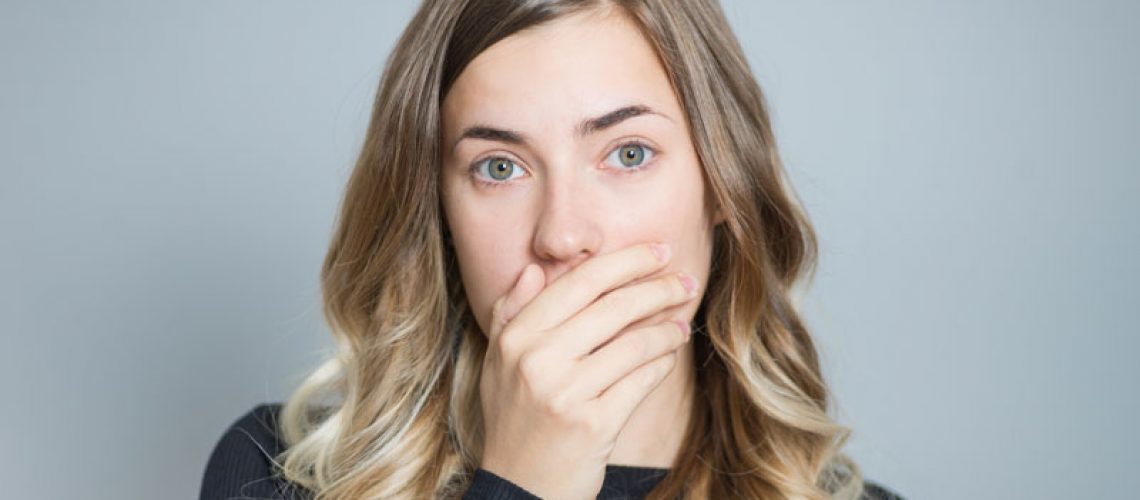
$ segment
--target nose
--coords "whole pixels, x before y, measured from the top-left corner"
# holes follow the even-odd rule
[[[550,282],[576,266],[582,261],[597,254],[602,244],[603,232],[594,213],[598,208],[587,193],[578,189],[570,176],[549,179],[544,193],[533,239],[533,250],[546,273],[546,283]]]

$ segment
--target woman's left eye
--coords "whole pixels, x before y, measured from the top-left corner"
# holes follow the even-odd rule
[[[642,167],[654,156],[655,152],[647,146],[636,142],[631,142],[622,145],[612,151],[606,158],[607,163],[618,168],[628,170],[636,170]]]

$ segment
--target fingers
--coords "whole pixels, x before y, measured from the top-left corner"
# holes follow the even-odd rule
[[[540,267],[534,264],[529,264],[524,267],[515,283],[510,290],[496,301],[492,308],[492,316],[490,330],[488,337],[492,340],[497,338],[503,327],[515,317],[521,309],[529,303],[543,288],[545,284],[545,276]]]
[[[690,337],[690,327],[687,322],[672,320],[648,327],[636,329],[625,333],[581,361],[576,371],[580,374],[576,384],[575,392],[582,391],[579,395],[584,401],[596,398],[605,390],[639,367],[676,350],[687,343]]]
[[[628,247],[589,259],[552,282],[535,297],[528,307],[520,311],[513,321],[521,332],[540,332],[561,324],[603,294],[633,279],[661,269],[669,261],[670,253],[666,245],[656,244],[641,244]]]
[[[655,279],[620,288],[604,295],[584,310],[553,331],[549,337],[549,342],[558,344],[559,348],[578,358],[586,355],[609,340],[618,332],[637,320],[669,307],[684,303],[696,297],[698,285],[696,279],[684,273],[672,273]]]
[[[638,367],[611,385],[599,396],[587,404],[595,405],[593,410],[608,415],[619,415],[624,416],[621,422],[617,422],[619,428],[625,426],[630,416],[636,408],[645,398],[651,392],[669,375],[676,365],[679,354],[678,350],[673,350]]]

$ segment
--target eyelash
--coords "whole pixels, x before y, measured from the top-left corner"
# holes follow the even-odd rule
[[[651,165],[656,163],[659,152],[656,148],[639,139],[629,139],[618,144],[613,148],[609,150],[603,160],[615,151],[627,146],[634,145],[644,148],[651,156],[649,160],[638,166],[619,169],[618,175],[632,175],[640,173]],[[500,154],[495,154],[476,159],[468,168],[469,174],[479,183],[486,186],[494,188],[502,187],[512,183],[512,181],[489,181],[484,178],[478,173],[483,163],[489,160],[502,159],[510,161],[518,168],[522,168],[517,161],[508,156]]]

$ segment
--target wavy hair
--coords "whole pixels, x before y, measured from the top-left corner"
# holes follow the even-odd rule
[[[337,353],[314,371],[285,403],[280,424],[287,448],[278,458],[281,475],[319,499],[400,498],[454,498],[462,495],[479,463],[483,442],[478,384],[487,343],[468,308],[440,202],[437,177],[412,174],[440,170],[440,103],[464,67],[480,52],[513,33],[583,9],[614,6],[634,20],[656,51],[685,112],[707,188],[727,219],[715,227],[709,284],[695,318],[694,355],[698,392],[684,442],[675,464],[648,498],[859,498],[864,487],[859,467],[840,450],[851,431],[828,417],[828,394],[812,339],[792,300],[793,287],[814,275],[817,252],[815,232],[789,185],[777,149],[764,97],[717,0],[426,0],[402,33],[382,74],[363,146],[345,190],[335,232],[322,267],[323,312],[338,345]]]

